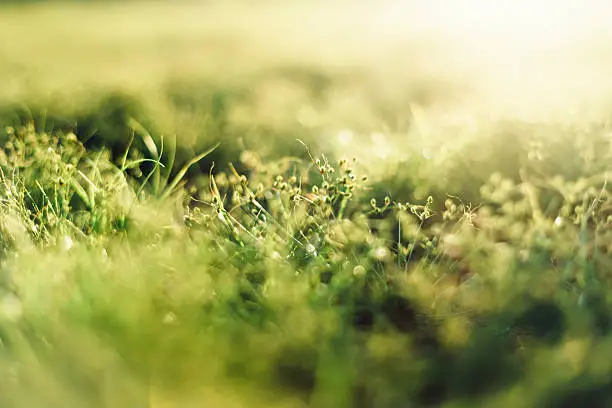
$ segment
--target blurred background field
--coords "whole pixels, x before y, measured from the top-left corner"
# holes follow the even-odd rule
[[[155,138],[177,136],[183,161],[208,144],[224,142],[218,153],[235,157],[239,141],[266,154],[296,152],[295,137],[306,138],[326,149],[341,150],[347,155],[377,152],[374,156],[388,163],[391,151],[402,162],[414,151],[430,156],[451,151],[485,134],[501,147],[516,145],[515,134],[498,141],[501,122],[518,121],[579,125],[607,120],[610,90],[607,9],[595,1],[579,7],[569,0],[554,4],[518,2],[505,11],[474,1],[446,5],[415,1],[369,1],[324,2],[135,2],[37,2],[3,7],[0,17],[0,63],[2,123],[8,125],[31,115],[41,127],[78,127],[79,137],[97,139],[99,144],[126,142],[127,116],[137,119]]]
[[[323,251],[307,264],[270,261],[282,253],[278,241],[238,248],[221,228],[200,220],[202,230],[185,231],[176,218],[192,219],[178,200],[144,199],[126,225],[115,228],[121,203],[89,205],[89,216],[108,215],[113,230],[130,231],[119,238],[94,224],[78,233],[24,217],[24,228],[48,226],[53,246],[30,249],[30,232],[11,223],[17,209],[3,203],[3,244],[19,248],[3,250],[2,271],[19,296],[20,324],[1,320],[1,407],[75,406],[126,407],[273,406],[361,407],[436,406],[609,406],[612,371],[606,362],[610,344],[610,174],[612,159],[612,9],[602,1],[516,1],[503,6],[483,1],[239,1],[177,1],[17,1],[0,4],[0,120],[3,142],[34,139],[32,174],[14,164],[25,176],[24,187],[50,191],[37,171],[52,134],[74,134],[93,156],[103,148],[112,151],[108,162],[118,166],[129,145],[136,153],[132,159],[156,159],[157,146],[165,145],[162,162],[174,161],[165,177],[179,175],[182,165],[219,142],[219,147],[187,171],[187,191],[199,200],[211,200],[209,170],[227,180],[231,163],[254,179],[281,169],[289,156],[310,162],[304,144],[318,157],[357,159],[356,171],[367,175],[367,193],[358,200],[426,202],[432,196],[433,222],[410,225],[407,235],[427,230],[430,248],[440,244],[442,213],[458,212],[470,228],[452,230],[479,281],[466,289],[438,288],[445,271],[459,270],[457,259],[427,263],[427,254],[411,276],[403,264],[401,218],[373,216],[372,239],[350,246],[364,234],[354,206],[346,246]],[[443,318],[435,353],[404,321],[412,317],[408,298],[439,314],[460,310],[456,318]],[[516,325],[535,333],[536,342],[510,346],[496,334]],[[381,240],[395,253],[392,261],[372,253]],[[374,325],[376,312],[386,316],[391,333]],[[482,225],[465,218],[482,207]],[[150,167],[129,174],[141,182]],[[462,315],[469,312],[484,316],[485,324]],[[79,225],[68,208],[66,225]],[[332,272],[334,284],[315,277]],[[71,247],[84,233],[87,245]],[[7,187],[1,203],[13,202]]]

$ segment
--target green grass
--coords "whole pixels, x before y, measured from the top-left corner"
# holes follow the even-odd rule
[[[537,86],[557,85],[547,97],[497,81],[502,69],[474,79],[457,49],[445,55],[444,41],[393,25],[359,34],[355,29],[379,18],[367,2],[348,13],[342,4],[331,9],[320,30],[309,30],[308,21],[320,19],[320,5],[275,5],[267,11],[240,5],[166,4],[120,4],[11,6],[0,13],[0,121],[3,147],[0,156],[0,407],[6,407],[407,407],[594,407],[611,405],[612,255],[612,147],[605,81],[597,99],[584,81],[594,61],[564,65]],[[554,108],[577,106],[588,100],[574,116]],[[119,28],[106,29],[111,16]],[[449,122],[444,112],[460,115]]]

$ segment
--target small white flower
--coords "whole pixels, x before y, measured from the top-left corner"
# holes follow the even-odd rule
[[[380,261],[384,260],[388,257],[389,253],[386,247],[377,247],[373,252],[373,254],[374,258]]]
[[[315,246],[309,243],[305,246],[305,248],[306,252],[310,255],[315,257],[317,256],[317,252]]]
[[[555,226],[559,227],[563,224],[563,220],[559,215],[555,220],[554,222]]]
[[[62,239],[61,246],[62,244],[62,249],[65,251],[69,251],[74,245],[74,243],[70,236],[65,235]]]
[[[359,265],[353,269],[353,275],[356,276],[364,276],[366,272],[366,270],[363,266]]]

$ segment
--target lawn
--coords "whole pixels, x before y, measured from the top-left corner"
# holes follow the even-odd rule
[[[612,154],[610,55],[606,12],[593,1],[577,11],[564,0],[553,10],[519,0],[506,14],[471,0],[442,10],[419,1],[249,2],[240,1],[16,2],[0,6],[0,346],[0,407],[149,407],[599,407],[612,406]]]

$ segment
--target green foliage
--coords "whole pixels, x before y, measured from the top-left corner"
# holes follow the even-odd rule
[[[612,158],[609,120],[532,122],[478,120],[476,125],[446,129],[423,113],[467,89],[418,72],[419,57],[399,38],[400,58],[350,56],[348,45],[336,60],[319,37],[304,58],[274,58],[294,53],[293,37],[280,38],[292,47],[253,53],[253,44],[279,37],[276,24],[248,23],[231,14],[200,13],[203,9],[152,4],[114,8],[65,6],[63,14],[49,6],[8,8],[3,30],[39,51],[6,40],[0,50],[0,59],[19,63],[0,65],[5,77],[0,115],[3,148],[0,152],[0,407],[189,407],[193,406],[350,407],[573,407],[610,406],[612,323],[612,189],[609,181]],[[60,84],[58,95],[46,95],[49,84]],[[79,87],[94,76],[99,88]],[[215,21],[217,15],[230,16],[231,23]],[[111,17],[121,29],[108,29]]]
[[[256,151],[244,151],[239,158],[242,174],[230,163],[224,171],[210,172],[207,188],[189,193],[178,188],[187,168],[207,153],[196,157],[170,179],[160,145],[144,140],[152,158],[128,159],[132,146],[114,162],[105,151],[89,151],[69,132],[38,133],[32,125],[10,130],[2,158],[2,243],[5,294],[2,299],[2,374],[13,380],[3,382],[2,406],[41,406],[62,401],[63,406],[130,406],[140,399],[206,398],[208,386],[227,387],[226,402],[258,389],[262,406],[275,394],[278,405],[350,406],[463,405],[512,406],[517,399],[529,404],[562,404],[610,396],[598,387],[612,375],[600,362],[607,351],[612,312],[608,296],[612,222],[609,205],[611,192],[603,174],[567,183],[555,178],[549,183],[517,182],[495,173],[481,186],[481,206],[475,207],[449,196],[438,214],[433,196],[419,204],[372,196],[371,183],[352,160],[316,156],[302,143],[303,158],[287,157],[265,163]],[[26,384],[50,390],[42,398],[25,391]],[[149,176],[128,172],[152,163]],[[134,122],[137,137],[151,137]],[[567,385],[576,390],[566,395],[555,391]],[[563,199],[546,193],[553,184]],[[149,397],[160,389],[168,396]]]

